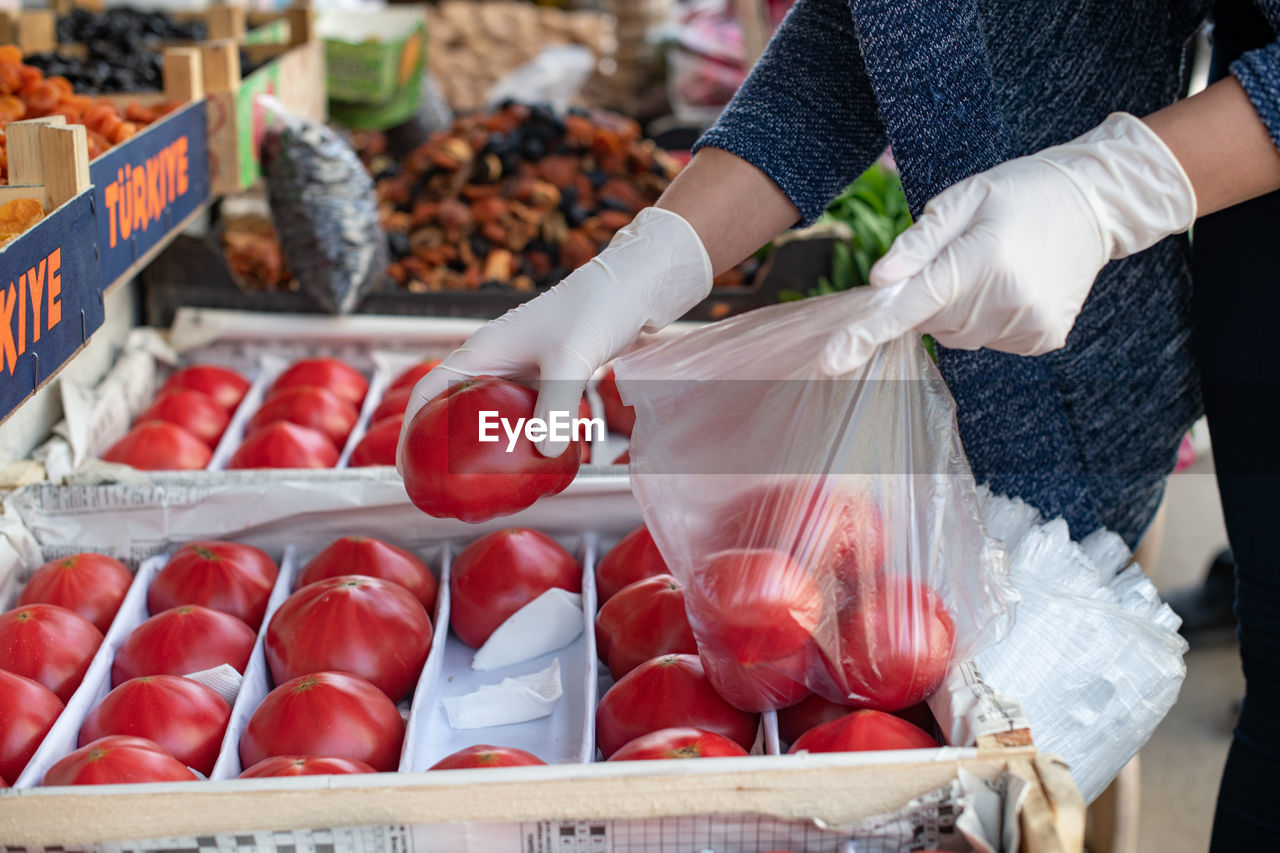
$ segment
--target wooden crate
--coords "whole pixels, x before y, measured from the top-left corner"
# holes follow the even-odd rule
[[[286,11],[282,19],[288,22],[286,43],[259,43],[242,45],[251,56],[269,60],[246,78],[240,79],[239,44],[231,40],[208,43],[201,48],[204,61],[211,189],[216,194],[237,192],[255,183],[261,175],[257,146],[261,136],[263,117],[254,100],[260,95],[273,95],[293,114],[319,120],[327,117],[323,47],[315,37],[313,11],[307,6],[296,6]]]
[[[43,385],[82,348],[92,334],[102,325],[104,314],[89,173],[85,127],[77,125],[68,126],[61,116],[13,122],[6,127],[11,184],[0,188],[0,204],[16,198],[38,198],[47,216],[0,250],[0,391],[0,422]]]

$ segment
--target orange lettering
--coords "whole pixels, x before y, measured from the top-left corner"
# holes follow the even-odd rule
[[[32,311],[32,326],[33,342],[38,342],[41,337],[41,318],[42,302],[45,286],[45,278],[47,270],[48,258],[43,258],[35,268],[28,272],[28,290]]]
[[[0,289],[0,351],[2,351],[9,374],[12,375],[17,365],[17,353],[13,336],[12,319],[14,304],[16,297],[15,289],[12,283],[8,287],[7,293]]]
[[[24,354],[26,347],[26,286],[27,274],[19,275],[17,292],[18,306],[18,320],[17,349],[19,355]]]
[[[109,246],[113,248],[117,245],[117,227],[116,206],[119,190],[119,186],[117,182],[113,182],[105,186],[105,202],[109,216]]]
[[[131,199],[130,184],[128,176],[130,167],[126,166],[126,169],[118,172],[118,180],[120,187],[118,199],[119,209],[119,225],[122,240],[128,240],[133,230],[131,210]]]
[[[141,165],[133,168],[131,176],[132,202],[132,213],[133,227],[135,231],[140,230],[145,231],[148,225],[145,177],[145,172]]]
[[[47,291],[48,295],[47,322],[47,329],[50,330],[60,322],[61,316],[61,304],[60,300],[61,286],[60,268],[61,258],[61,250],[59,246],[49,255],[48,278],[48,284]]]
[[[178,168],[177,191],[178,196],[185,195],[188,189],[188,161],[187,156],[188,142],[187,137],[183,136],[178,138],[174,144],[176,149],[178,160]]]

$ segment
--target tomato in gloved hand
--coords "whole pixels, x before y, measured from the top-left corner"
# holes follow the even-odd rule
[[[617,680],[641,664],[656,657],[671,654],[696,654],[698,649],[686,615],[684,590],[672,575],[657,575],[626,586],[606,602],[597,615],[595,626],[598,654],[607,664],[613,678]]]
[[[53,604],[76,612],[105,634],[121,604],[134,576],[121,562],[104,555],[93,553],[82,553],[47,562],[33,573],[17,598],[17,605],[37,603]]]
[[[434,612],[437,594],[437,581],[427,565],[409,551],[371,537],[352,535],[337,539],[314,557],[304,566],[296,582],[297,589],[321,580],[342,575],[363,575],[399,584],[411,592],[422,604],[429,615]]]
[[[735,708],[719,695],[705,674],[702,664],[696,656],[683,654],[665,656],[651,660],[634,669],[610,688],[601,699],[596,712],[597,743],[604,757],[608,758],[622,746],[640,736],[661,729],[680,727],[692,727],[723,735],[749,750],[756,740],[759,716]]]
[[[398,710],[385,694],[363,679],[343,672],[317,672],[281,684],[268,695],[254,712],[240,740],[239,751],[242,767],[251,767],[266,758],[279,755],[317,755],[353,759],[364,762],[378,771],[392,771],[397,768],[405,727]]]
[[[447,388],[423,406],[414,416],[405,436],[401,459],[406,490],[412,502],[428,515],[477,523],[523,510],[542,497],[560,492],[571,483],[580,465],[580,448],[575,441],[557,458],[543,457],[521,427],[511,451],[502,420],[512,429],[533,416],[537,393],[526,387],[490,376],[481,376]],[[481,412],[494,413],[486,415],[492,441],[480,441]]]
[[[671,573],[646,526],[642,525],[629,533],[598,562],[595,573],[598,599],[601,604],[605,603],[623,587],[652,576]]]
[[[154,615],[184,604],[194,604],[233,615],[255,630],[261,624],[271,592],[278,574],[278,567],[266,553],[256,547],[228,541],[206,540],[191,542],[178,549],[154,578],[148,590],[147,601],[148,611]]]
[[[608,761],[649,760],[744,756],[750,754],[737,743],[721,735],[695,728],[683,727],[662,729],[639,737],[627,743],[609,757]]]
[[[500,747],[481,744],[465,748],[449,755],[432,765],[428,770],[468,769],[519,766],[545,765],[545,762],[529,752],[511,747]]]
[[[636,416],[634,408],[623,404],[617,386],[616,377],[613,367],[609,367],[602,376],[597,385],[597,392],[601,398],[604,408],[606,422],[610,430],[630,436],[633,430]]]
[[[940,746],[931,736],[916,726],[891,714],[873,710],[865,709],[855,711],[815,727],[798,738],[789,749],[790,754],[807,751],[812,753],[933,748]]]
[[[451,599],[450,626],[462,641],[473,648],[480,648],[495,629],[521,608],[553,587],[576,593],[581,592],[582,569],[578,563],[559,543],[542,533],[526,528],[510,528],[489,534],[470,544],[459,553],[452,566],[450,582]]]

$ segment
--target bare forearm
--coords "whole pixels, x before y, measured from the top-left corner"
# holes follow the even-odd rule
[[[1201,92],[1146,117],[1144,121],[1168,146],[1189,177],[1196,194],[1198,216],[1203,216],[1280,188],[1280,154],[1244,90],[1234,78],[1227,77]]]
[[[705,148],[699,151],[658,200],[656,206],[680,214],[694,228],[705,247],[717,275],[732,267],[799,220],[800,212],[770,178],[750,163],[721,149]]]

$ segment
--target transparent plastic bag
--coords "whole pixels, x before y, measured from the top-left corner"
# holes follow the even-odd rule
[[[1063,757],[1087,802],[1097,797],[1150,736],[1176,700],[1186,671],[1182,655],[1188,646],[1178,633],[1179,619],[1159,597],[1118,536],[1099,530],[1077,544],[1070,539],[1066,523],[1060,519],[1045,524],[1037,511],[1023,502],[983,493],[980,504],[989,530],[1004,541],[1011,556],[1011,579],[1020,596],[1017,620],[1006,639],[978,653],[976,660],[988,685],[1019,698],[1038,748]]]
[[[919,340],[906,338],[886,345],[855,375],[827,378],[817,368],[825,339],[871,294],[851,293],[766,308],[645,347],[615,363],[620,394],[637,412],[631,440],[631,483],[651,533],[686,592],[686,608],[708,674],[727,700],[749,711],[788,706],[812,691],[852,705],[893,711],[918,703],[939,685],[949,665],[1004,635],[1013,614],[1005,551],[983,531],[974,484],[959,443],[951,397]]]

